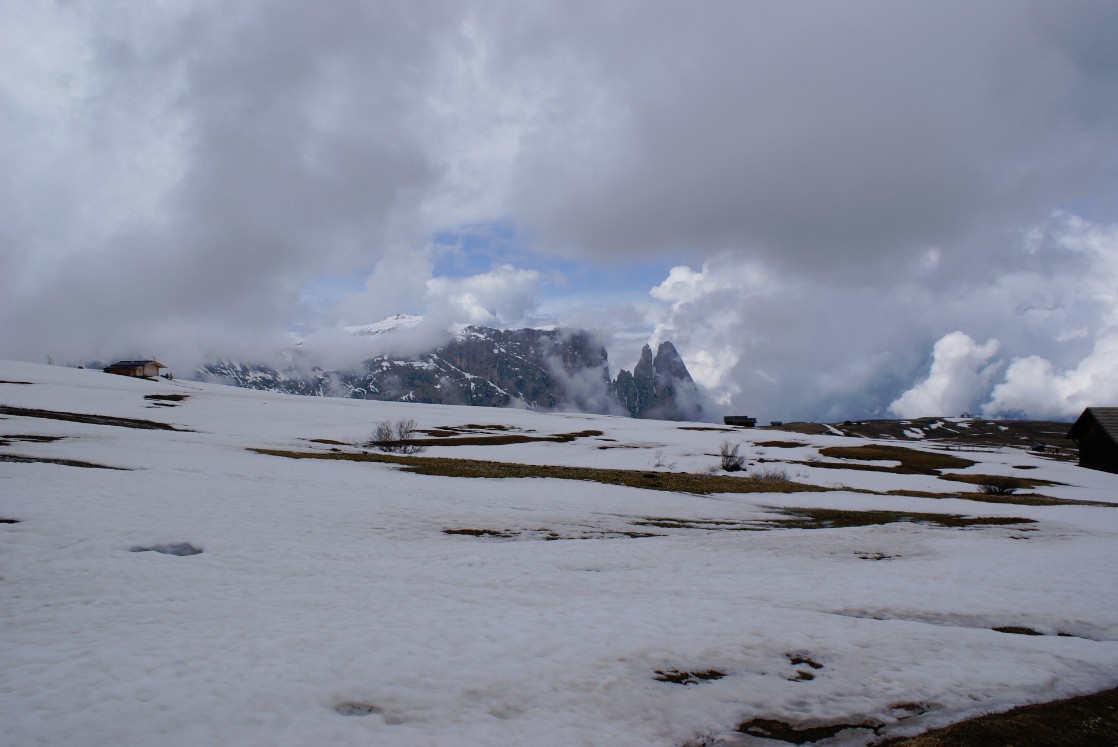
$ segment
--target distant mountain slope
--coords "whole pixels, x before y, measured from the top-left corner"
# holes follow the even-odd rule
[[[461,326],[449,340],[429,351],[410,356],[379,354],[364,360],[358,370],[348,371],[289,365],[280,370],[266,365],[224,360],[198,368],[194,378],[249,388],[297,394],[428,403],[497,407],[518,406],[543,410],[570,410],[665,419],[699,419],[702,414],[697,388],[679,354],[670,342],[661,343],[654,359],[648,345],[633,372],[621,371],[615,381],[611,380],[606,349],[586,330],[534,329],[501,330],[479,326]],[[422,319],[401,315],[370,325],[346,328],[353,335],[370,336],[405,333]]]

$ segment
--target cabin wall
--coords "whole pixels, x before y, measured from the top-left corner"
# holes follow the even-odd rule
[[[1098,428],[1093,428],[1080,439],[1079,466],[1118,474],[1118,446]]]

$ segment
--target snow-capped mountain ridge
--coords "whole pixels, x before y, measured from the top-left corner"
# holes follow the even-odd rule
[[[294,360],[280,370],[267,365],[225,359],[198,369],[195,378],[267,391],[376,400],[592,412],[678,420],[702,418],[698,390],[673,344],[662,343],[654,359],[647,345],[634,372],[620,371],[615,380],[610,375],[607,351],[589,331],[554,327],[501,330],[475,325],[453,325],[443,343],[413,356],[379,352],[350,370],[330,370]],[[345,328],[353,336],[406,335],[424,322],[421,316],[397,315],[377,323]]]

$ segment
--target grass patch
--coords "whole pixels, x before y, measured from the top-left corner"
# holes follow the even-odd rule
[[[719,475],[580,467],[541,465],[435,457],[420,457],[389,454],[328,452],[304,452],[270,449],[248,449],[256,453],[296,459],[312,459],[386,463],[399,465],[406,471],[419,474],[469,478],[545,478],[587,481],[646,489],[699,494],[777,492],[781,493],[827,491],[832,489],[786,480],[761,480]]]
[[[1118,688],[1097,693],[1041,704],[1023,706],[1001,713],[983,715],[917,736],[888,741],[889,747],[971,747],[975,745],[1044,745],[1048,747],[1091,747],[1118,744]]]
[[[756,442],[754,445],[758,447],[781,448],[795,448],[807,445],[801,442],[792,441],[773,440],[769,441]]]
[[[6,406],[0,406],[0,414],[91,424],[151,430],[161,430],[185,432],[193,432],[188,429],[181,429],[169,424],[148,420],[98,415],[81,414]]]
[[[821,448],[818,452],[824,457],[865,461],[898,461],[900,466],[892,467],[883,467],[880,471],[888,471],[900,474],[914,474],[937,475],[941,469],[962,469],[975,465],[974,461],[955,456],[939,453],[922,451],[898,446],[869,444],[855,447],[838,446]],[[812,466],[822,466],[817,463]]]

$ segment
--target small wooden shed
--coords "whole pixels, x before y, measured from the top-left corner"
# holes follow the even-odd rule
[[[114,363],[102,370],[107,373],[142,378],[159,378],[160,370],[168,367],[158,361],[150,360],[124,360]]]
[[[1079,466],[1118,474],[1118,407],[1090,407],[1083,412],[1068,433],[1068,438],[1076,441],[1079,446]]]
[[[757,422],[757,418],[746,416],[738,416],[728,415],[723,418],[725,425],[748,427],[755,427]]]

